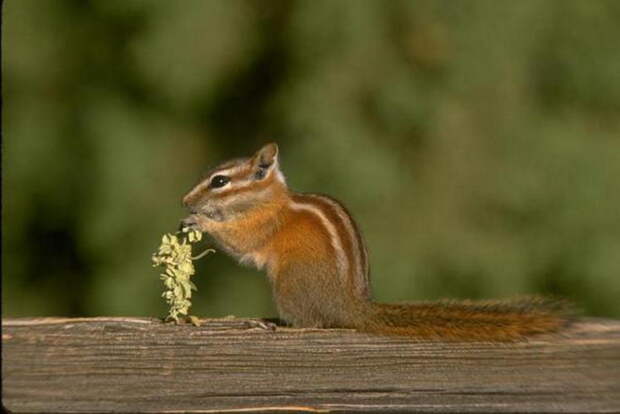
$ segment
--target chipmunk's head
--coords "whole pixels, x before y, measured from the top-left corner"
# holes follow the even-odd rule
[[[279,169],[278,156],[278,147],[274,142],[264,146],[249,158],[235,159],[224,163],[211,170],[202,181],[193,188],[183,199],[183,203],[194,214],[199,214],[216,221],[224,221],[232,218],[258,205],[269,203],[287,190],[284,177]]]

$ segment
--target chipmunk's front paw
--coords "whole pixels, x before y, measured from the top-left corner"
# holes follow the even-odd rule
[[[182,219],[179,225],[179,230],[188,229],[188,230],[205,231],[202,229],[201,222],[201,217],[196,214],[192,214],[184,219]]]

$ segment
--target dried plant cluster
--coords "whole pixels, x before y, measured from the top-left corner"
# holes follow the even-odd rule
[[[170,307],[166,320],[178,323],[180,317],[185,317],[190,319],[192,323],[197,324],[197,319],[188,315],[191,304],[192,291],[198,290],[190,278],[195,272],[193,261],[215,250],[209,249],[197,256],[192,256],[192,243],[202,240],[202,232],[185,228],[175,234],[170,233],[163,235],[161,243],[157,251],[152,257],[153,267],[162,266],[164,269],[159,278],[164,282],[164,290],[162,296]]]

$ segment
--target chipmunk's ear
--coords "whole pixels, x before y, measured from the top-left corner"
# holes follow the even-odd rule
[[[277,164],[278,150],[277,144],[273,143],[269,143],[264,146],[259,150],[256,153],[253,158],[253,163],[255,167],[263,169],[268,169],[273,166]]]
[[[278,177],[283,181],[282,175],[279,171],[278,162],[278,146],[274,143],[268,143],[259,150],[256,153],[252,158],[252,162],[255,180],[261,180],[267,176],[271,171],[275,170]]]

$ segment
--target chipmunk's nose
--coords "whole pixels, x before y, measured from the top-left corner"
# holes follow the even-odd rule
[[[192,198],[190,193],[182,199],[182,203],[184,207],[189,208],[191,209],[192,207],[191,205],[193,200],[193,196]],[[193,211],[192,212],[193,214]]]
[[[195,205],[200,204],[203,195],[202,194],[198,192],[192,191],[184,196],[182,200],[183,206],[190,209],[196,209]],[[192,210],[192,213],[196,212]]]

